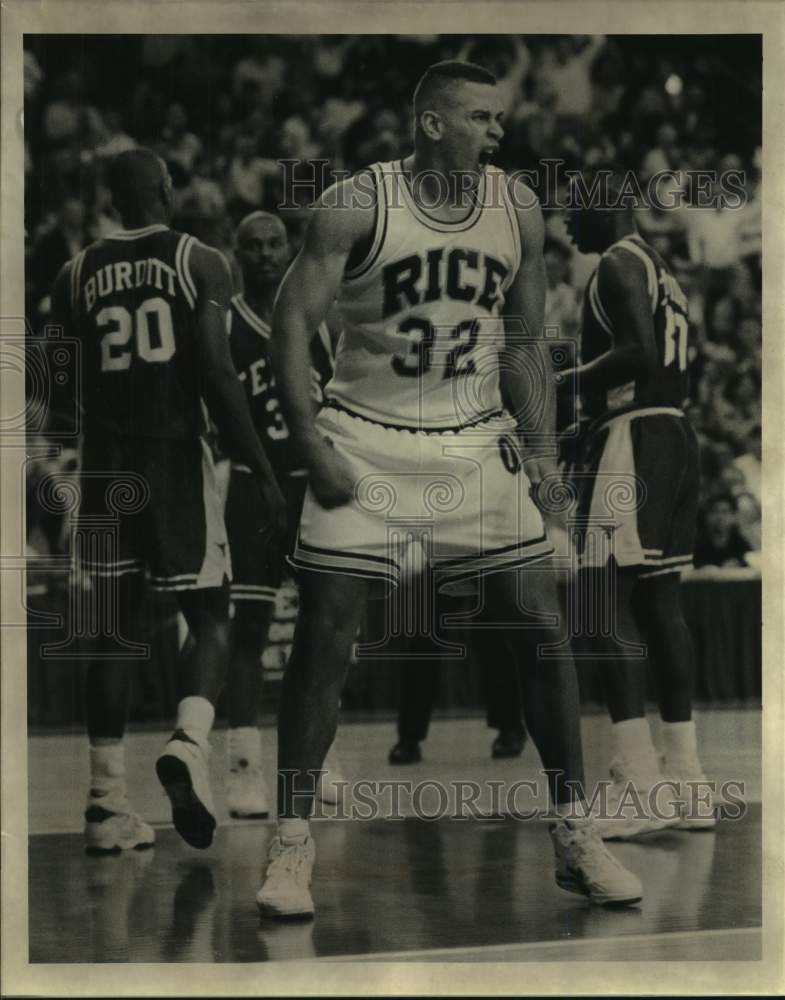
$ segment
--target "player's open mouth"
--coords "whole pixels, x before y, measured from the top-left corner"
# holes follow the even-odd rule
[[[498,147],[489,147],[482,150],[481,151],[478,158],[478,164],[481,169],[487,166],[497,151]]]

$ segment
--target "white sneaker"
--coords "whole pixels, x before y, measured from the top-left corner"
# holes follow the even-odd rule
[[[88,854],[102,854],[134,849],[140,850],[153,847],[155,842],[155,834],[152,828],[133,810],[125,797],[108,796],[102,797],[89,797],[85,813],[85,849]]]
[[[262,885],[256,897],[257,906],[262,914],[277,918],[311,917],[314,912],[314,904],[309,890],[315,856],[315,846],[312,838],[308,836],[303,843],[284,845],[277,835],[271,842],[267,868]]]
[[[316,790],[316,797],[325,804],[335,805],[342,801],[347,784],[334,758],[329,753],[323,765],[323,773],[320,778]]]
[[[209,782],[208,751],[193,740],[182,730],[177,729],[156,762],[156,772],[172,805],[172,814],[174,826],[185,841],[194,848],[205,849],[211,845],[216,824],[215,811]]]
[[[627,840],[675,827],[680,823],[680,805],[672,787],[663,783],[666,779],[657,770],[646,770],[620,759],[612,761],[610,769],[612,784],[608,786],[605,795],[597,794],[592,805],[592,816],[601,837],[606,840]]]
[[[230,815],[236,818],[262,818],[268,816],[270,810],[268,789],[260,767],[248,765],[244,767],[239,766],[230,770],[227,776],[227,804]]]
[[[662,768],[668,780],[674,783],[676,797],[680,807],[680,820],[676,829],[702,830],[715,828],[717,821],[717,814],[723,803],[722,795],[717,792],[715,783],[709,782],[699,761],[695,761],[690,764],[683,762],[669,762],[663,755],[662,759]]]
[[[556,859],[556,882],[559,887],[567,891],[587,896],[592,902],[601,905],[628,905],[636,903],[642,899],[643,887],[638,877],[623,867],[604,845],[595,824],[591,819],[575,820],[562,819],[552,825],[550,831]]]

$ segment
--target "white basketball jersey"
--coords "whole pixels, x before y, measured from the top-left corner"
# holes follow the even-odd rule
[[[336,353],[335,374],[324,390],[327,401],[371,420],[390,425],[424,429],[457,428],[481,421],[502,410],[499,380],[498,356],[504,342],[502,312],[506,293],[519,268],[521,255],[519,227],[503,172],[490,166],[483,172],[472,207],[463,220],[447,223],[434,218],[416,202],[400,161],[373,165],[370,169],[376,188],[376,223],[371,247],[365,260],[345,273],[337,302],[345,326]]]

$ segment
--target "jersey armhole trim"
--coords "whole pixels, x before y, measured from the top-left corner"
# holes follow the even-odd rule
[[[81,250],[77,256],[70,263],[70,287],[71,309],[72,317],[75,324],[78,319],[79,297],[82,267],[86,252],[86,248]]]
[[[192,235],[183,234],[178,242],[175,257],[175,266],[180,285],[191,309],[195,309],[196,301],[196,288],[190,270],[190,254],[193,246],[196,241]]]
[[[608,335],[612,337],[612,326],[599,297],[598,282],[598,272],[596,272],[589,282],[589,303],[596,319],[599,324]]]
[[[500,173],[502,197],[512,232],[515,261],[515,266],[513,270],[507,287],[511,285],[521,266],[522,260],[522,247],[519,221],[513,205],[508,187],[509,180],[505,174]]]
[[[384,176],[378,164],[374,164],[370,168],[373,174],[376,191],[376,198],[374,232],[372,241],[367,256],[357,265],[344,271],[344,280],[348,281],[358,279],[368,272],[378,258],[385,240],[387,225],[387,202]]]
[[[646,269],[647,281],[647,286],[650,298],[652,313],[655,311],[657,302],[657,292],[658,286],[656,270],[653,262],[647,253],[631,240],[627,239],[623,239],[616,245],[632,253],[642,261]]]

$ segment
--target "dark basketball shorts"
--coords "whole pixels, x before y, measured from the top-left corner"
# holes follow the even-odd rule
[[[267,516],[260,503],[259,491],[249,471],[242,466],[232,465],[225,507],[225,519],[232,561],[233,574],[231,597],[233,601],[274,601],[287,569],[286,558],[293,550],[307,483],[306,475],[281,477],[278,482],[287,501],[287,527],[284,537],[277,537],[271,532]]]
[[[81,456],[78,546],[78,564],[90,575],[117,577],[146,571],[150,585],[157,590],[171,592],[222,586],[225,577],[231,577],[231,565],[212,456],[203,439],[128,438],[116,434],[85,434]]]
[[[678,572],[692,563],[699,484],[699,448],[694,429],[679,409],[651,407],[613,416],[588,429],[571,475],[578,492],[578,552],[581,567],[602,567],[613,557],[619,567],[635,567],[643,577]]]

